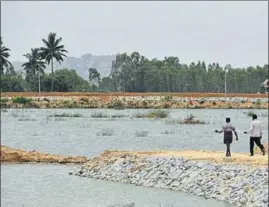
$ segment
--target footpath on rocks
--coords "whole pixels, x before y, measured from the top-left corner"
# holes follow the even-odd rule
[[[254,157],[249,157],[248,154],[233,153],[231,158],[224,158],[224,152],[208,151],[190,151],[155,151],[147,152],[113,151],[106,151],[97,157],[92,159],[81,167],[75,174],[79,176],[118,182],[132,184],[139,186],[162,188],[176,191],[180,191],[203,197],[208,199],[210,198],[230,203],[236,206],[268,207],[268,156],[263,156],[257,153]]]

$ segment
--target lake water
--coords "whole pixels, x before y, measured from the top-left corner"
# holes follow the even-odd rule
[[[243,152],[248,152],[248,136],[241,133],[249,128],[251,118],[244,114],[247,110],[210,110],[206,109],[186,110],[168,110],[170,114],[168,118],[152,120],[132,118],[137,113],[143,113],[148,110],[102,110],[80,109],[51,109],[47,110],[35,109],[24,109],[22,110],[10,110],[1,113],[1,144],[16,148],[66,155],[82,155],[90,157],[95,156],[107,149],[132,150],[145,150],[168,149],[172,150],[193,149],[203,149],[224,150],[223,135],[214,133],[214,129],[220,129],[226,117],[231,117],[233,123],[238,131],[240,141],[232,144],[232,151]],[[160,189],[147,188],[130,185],[91,179],[68,175],[69,171],[73,171],[77,168],[73,165],[25,164],[3,164],[1,168],[1,204],[6,207],[48,207],[93,207],[97,206],[104,207],[115,204],[127,204],[135,201],[137,207],[153,207],[176,206],[198,206],[211,207],[232,206],[226,203],[210,200],[206,200],[202,198],[177,192]],[[189,125],[167,124],[167,119],[185,118],[192,113],[200,120],[210,122],[206,125]],[[113,119],[109,118],[92,118],[91,114],[101,112],[108,115],[123,115],[127,117]],[[48,117],[55,114],[66,113],[70,114],[79,113],[82,117],[59,118]],[[264,129],[264,135],[268,135],[268,117],[261,117]],[[266,110],[253,110],[259,114],[268,112]],[[262,139],[267,141],[267,136]]]
[[[225,117],[230,117],[239,134],[239,142],[234,141],[231,150],[237,152],[249,152],[249,136],[242,133],[249,128],[251,118],[244,113],[250,110],[214,110],[206,109],[184,110],[168,110],[170,113],[169,118],[156,120],[131,118],[138,113],[143,113],[148,110],[107,110],[75,109],[58,110],[58,109],[43,110],[39,109],[35,110],[25,109],[22,110],[11,110],[1,114],[1,138],[2,144],[12,147],[30,150],[34,149],[43,152],[67,155],[72,155],[95,156],[107,149],[132,150],[156,150],[160,149],[167,150],[198,149],[224,150],[223,135],[214,133],[214,129],[220,129],[225,121]],[[183,119],[192,113],[197,119],[209,122],[207,125],[189,125],[167,124],[165,120],[179,118]],[[78,113],[84,116],[79,118],[72,117],[61,120],[54,118],[48,118],[48,116],[63,113]],[[114,119],[104,118],[90,118],[91,114],[95,112],[101,112],[107,115],[123,115],[128,117]],[[268,117],[259,117],[263,125],[264,136],[268,134]],[[259,114],[268,113],[267,110],[253,110]],[[261,141],[266,141],[269,137],[264,137]]]
[[[33,164],[5,164],[1,166],[1,206],[6,207],[105,207],[118,204],[129,204],[134,202],[136,207],[216,207],[229,207],[232,205],[212,200],[207,200],[200,197],[194,196],[179,192],[175,192],[163,189],[139,187],[131,185],[79,177],[67,174],[71,171],[73,171],[78,167],[65,165]]]

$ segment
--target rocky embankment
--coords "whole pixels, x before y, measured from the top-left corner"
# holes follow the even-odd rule
[[[14,163],[35,162],[56,163],[62,163],[60,164],[69,163],[80,164],[85,163],[89,161],[86,157],[80,156],[75,157],[67,156],[55,155],[53,154],[41,153],[34,150],[32,151],[26,151],[18,149],[11,148],[3,145],[1,145],[1,163]]]
[[[208,97],[204,93],[204,97],[196,96],[202,94],[191,94],[179,96],[165,95],[167,96],[159,95],[153,95],[127,96],[122,95],[116,96],[105,95],[79,96],[31,96],[27,97],[23,96],[8,96],[3,94],[1,98],[1,107],[4,108],[102,108],[125,109],[125,108],[146,109],[150,108],[155,109],[169,108],[176,109],[197,109],[201,108],[224,109],[268,109],[268,96],[264,95],[260,97]]]
[[[233,153],[231,158],[224,158],[224,152],[206,151],[184,151],[180,152],[166,151],[142,152],[114,151],[105,151],[104,153],[83,165],[76,175],[80,176],[132,184],[139,186],[162,188],[189,193],[195,195],[227,202],[239,206],[268,207],[268,157],[258,154],[251,158],[246,154],[237,154]]]

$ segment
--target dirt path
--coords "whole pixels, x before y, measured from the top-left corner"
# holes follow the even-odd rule
[[[116,160],[125,155],[135,156],[140,157],[148,157],[152,156],[169,157],[173,156],[176,157],[182,157],[190,160],[194,160],[207,161],[215,163],[229,163],[245,165],[256,167],[258,166],[267,167],[268,165],[268,154],[262,156],[257,150],[255,156],[251,157],[247,154],[243,153],[232,153],[232,157],[228,158],[224,157],[224,152],[216,151],[197,151],[193,150],[175,151],[125,151],[111,150],[107,150],[94,159],[103,162],[111,161]],[[80,156],[75,157],[69,156],[65,156],[43,153],[38,152],[34,150],[32,151],[27,151],[16,149],[1,145],[1,162],[17,163],[30,162],[36,162],[59,163],[76,163],[80,164],[85,163],[92,159]],[[265,144],[266,148],[267,154],[268,152],[268,144]]]
[[[206,161],[221,164],[229,163],[234,164],[246,165],[252,167],[268,167],[268,153],[264,156],[262,155],[258,152],[256,152],[255,156],[251,157],[247,154],[243,153],[232,153],[232,157],[228,158],[226,158],[224,152],[214,151],[202,151],[186,150],[184,151],[150,151],[146,152],[138,151],[106,151],[98,157],[97,158],[98,160],[102,161],[114,160],[121,156],[126,155],[142,157],[158,156],[161,157],[170,157],[172,156],[177,157],[181,157],[185,158],[189,160],[193,160]]]
[[[78,164],[87,162],[89,160],[85,157],[79,156],[75,157],[67,156],[54,155],[54,154],[41,153],[34,150],[32,151],[26,151],[18,149],[11,148],[3,145],[1,145],[1,162],[15,163],[32,162],[36,162],[57,163],[76,163]]]

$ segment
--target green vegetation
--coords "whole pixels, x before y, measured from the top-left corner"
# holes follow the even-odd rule
[[[21,104],[29,104],[33,101],[32,100],[31,98],[21,97],[20,96],[12,98],[12,102],[14,103]]]
[[[117,110],[121,110],[124,109],[124,106],[121,100],[115,99],[113,99],[110,103],[108,107],[109,108],[113,108]]]
[[[154,59],[149,59],[137,52],[118,54],[112,63],[111,74],[107,77],[101,77],[96,68],[88,68],[89,79],[85,80],[78,75],[74,69],[63,69],[54,71],[55,69],[53,65],[55,61],[59,63],[63,62],[68,52],[62,42],[62,37],[58,37],[55,33],[49,33],[47,38],[42,40],[43,46],[36,48],[32,48],[30,52],[24,55],[28,60],[23,65],[25,74],[21,74],[15,71],[12,65],[8,60],[11,50],[3,45],[1,40],[1,66],[0,70],[1,76],[1,92],[24,91],[38,91],[40,77],[40,83],[41,91],[76,92],[93,92],[97,91],[108,92],[197,92],[208,92],[224,93],[224,81],[225,71],[227,71],[227,93],[257,93],[265,79],[268,79],[268,64],[261,66],[241,68],[234,68],[230,65],[221,66],[217,63],[211,63],[207,64],[203,61],[193,62],[190,64],[181,63],[179,57],[170,56],[166,57],[162,60]],[[119,102],[111,104],[110,108],[123,109],[123,105]],[[167,102],[172,100],[172,96],[167,96],[162,100]],[[45,73],[45,69],[49,66],[51,67],[51,73]],[[258,101],[257,107],[261,106]],[[203,99],[199,104],[203,104]]]
[[[40,54],[41,58],[45,60],[45,61],[48,65],[51,64],[51,72],[52,70],[51,77],[51,91],[54,91],[54,73],[53,62],[54,58],[59,63],[63,62],[63,57],[66,57],[65,53],[68,53],[66,49],[65,51],[64,45],[60,45],[62,39],[61,37],[59,38],[56,37],[56,33],[49,33],[49,34],[46,41],[46,39],[42,39],[42,43],[43,42],[45,47],[41,47],[40,50]]]
[[[251,111],[247,112],[245,112],[246,115],[251,117],[252,116],[256,114],[255,112]]]
[[[169,112],[162,110],[154,110],[143,114],[142,113],[138,113],[133,116],[136,118],[166,118],[169,114]]]

